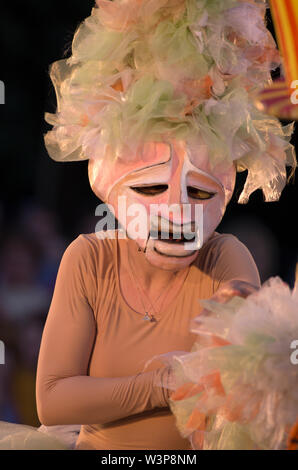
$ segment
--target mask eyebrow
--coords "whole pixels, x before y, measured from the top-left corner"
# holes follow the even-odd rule
[[[170,162],[171,158],[171,155],[169,159],[170,160],[168,160],[164,162],[158,163],[137,169],[130,173],[130,175],[133,175],[142,171],[153,168],[161,166],[166,164]]]
[[[137,187],[135,188],[150,187],[162,187],[167,186],[168,188],[168,184],[166,183],[135,183],[137,184],[133,184],[127,185],[132,188]]]
[[[148,165],[132,171],[131,172],[120,177],[113,185],[109,190],[107,197],[108,198],[113,188],[124,180],[131,176],[136,175],[149,169],[154,168],[165,166],[167,164],[171,161],[172,154],[172,150],[170,153],[169,159],[167,161],[163,162],[156,163],[151,165]],[[132,186],[131,182],[125,182],[121,184],[124,184],[124,186],[128,187]],[[167,183],[162,183],[158,182],[152,184],[165,184]]]
[[[224,189],[224,187],[221,181],[214,176],[202,170],[198,169],[197,168],[197,172],[203,176],[206,176],[204,177],[208,178],[217,184],[223,191]]]
[[[225,190],[224,186],[220,180],[218,178],[211,174],[195,166],[191,161],[189,155],[189,153],[187,153],[187,157],[184,162],[183,168],[183,172],[185,177],[190,173],[202,175],[202,176],[211,181],[212,181],[220,187],[223,192]]]
[[[133,186],[144,186],[149,185],[147,186],[162,185],[168,185],[168,176],[165,175],[163,170],[163,176],[161,176],[163,168],[166,172],[167,170],[166,166],[170,162],[170,158],[168,161],[160,163],[154,164],[135,170],[129,174],[129,181],[124,181],[124,186],[130,187]],[[142,172],[146,173],[151,170],[150,176],[147,174],[143,175],[143,181],[142,178]],[[132,183],[131,179],[138,180]]]
[[[204,192],[212,194],[217,194],[219,190],[218,185],[220,184],[219,183],[215,186],[218,186],[216,188],[211,185],[209,184],[211,183],[202,182],[198,182],[191,180],[191,181],[187,183],[187,188],[193,189]],[[220,185],[220,189],[223,189],[222,185]]]

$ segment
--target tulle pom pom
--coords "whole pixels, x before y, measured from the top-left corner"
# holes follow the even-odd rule
[[[194,448],[215,449],[286,449],[298,418],[298,289],[291,290],[280,278],[270,278],[261,289],[244,300],[237,296],[223,305],[212,301],[202,301],[203,306],[209,310],[209,314],[195,318],[192,331],[199,336],[192,352],[172,358],[172,364],[175,372],[176,384],[170,397],[172,410],[176,417],[177,425],[182,435],[189,438]]]

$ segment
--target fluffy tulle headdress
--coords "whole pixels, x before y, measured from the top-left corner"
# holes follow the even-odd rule
[[[293,124],[283,127],[278,120],[259,111],[254,104],[254,97],[271,79],[270,71],[279,67],[280,58],[274,41],[265,24],[266,1],[260,0],[96,0],[96,5],[87,19],[79,27],[74,37],[71,57],[54,63],[51,68],[51,78],[55,86],[58,104],[56,114],[45,114],[46,121],[55,127],[45,135],[46,146],[51,158],[60,161],[132,157],[145,141],[166,141],[172,138],[195,142],[198,138],[208,145],[211,164],[215,165],[223,160],[234,161],[238,172],[248,170],[248,176],[239,202],[246,203],[251,193],[261,188],[267,201],[278,200],[287,180],[286,166],[296,167],[295,151],[289,141],[293,130]]]

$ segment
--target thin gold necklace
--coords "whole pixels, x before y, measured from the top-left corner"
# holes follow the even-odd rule
[[[136,286],[138,291],[140,300],[143,306],[143,307],[145,314],[143,318],[143,320],[151,322],[157,322],[157,320],[155,316],[151,313],[149,311],[146,307],[143,301],[141,290],[139,283],[135,278],[133,274],[133,270],[130,262],[128,252],[127,254],[127,258],[130,269],[129,272],[131,278],[133,282]],[[165,292],[162,288],[161,292],[155,301],[155,303],[159,300],[162,294],[166,294],[162,302],[158,311],[158,313],[156,310],[153,305],[151,301],[145,293],[143,290],[143,294],[147,299],[147,300],[151,305],[152,308],[155,312],[155,314],[159,314],[162,308],[166,298],[166,295],[170,290],[173,286],[171,282],[170,281],[168,287]]]

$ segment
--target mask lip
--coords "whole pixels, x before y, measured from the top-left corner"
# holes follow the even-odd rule
[[[176,255],[176,256],[163,253],[159,252],[157,248],[155,247],[153,247],[153,251],[159,255],[160,256],[162,256],[173,259],[174,258],[183,259],[192,257],[198,250],[194,250],[189,254],[182,256],[184,255]]]

